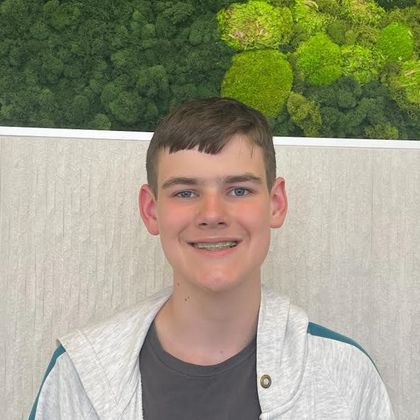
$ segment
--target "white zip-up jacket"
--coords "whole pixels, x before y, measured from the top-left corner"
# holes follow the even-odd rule
[[[384,385],[372,361],[358,345],[345,337],[312,323],[308,323],[307,315],[299,308],[290,304],[287,298],[279,296],[273,291],[263,288],[257,331],[257,373],[256,384],[262,413],[259,419],[306,419],[317,420],[378,419],[383,420],[394,419],[390,402]],[[158,311],[170,296],[171,290],[164,290],[136,306],[118,314],[106,321],[73,332],[59,339],[59,346],[53,356],[29,418],[47,420],[72,419],[96,420],[143,419],[141,377],[139,363],[139,354],[147,332]]]

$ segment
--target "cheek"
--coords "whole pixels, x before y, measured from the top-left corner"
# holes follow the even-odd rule
[[[166,205],[164,211],[158,211],[158,222],[160,230],[162,237],[162,233],[166,237],[170,237],[175,235],[181,232],[191,221],[191,215],[185,209],[181,209],[177,206]]]
[[[264,234],[266,229],[270,227],[270,210],[265,206],[260,206],[250,205],[248,206],[243,206],[239,214],[238,213],[238,218],[242,224],[242,225],[246,226],[251,230],[255,231],[258,233]]]

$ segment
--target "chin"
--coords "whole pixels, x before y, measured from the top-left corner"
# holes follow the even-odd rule
[[[220,294],[234,289],[235,288],[234,284],[230,283],[229,284],[225,282],[210,282],[212,283],[207,283],[202,285],[202,287],[207,293],[214,294]]]
[[[216,273],[212,273],[212,275],[205,279],[201,279],[198,283],[199,287],[208,293],[215,294],[219,294],[231,291],[239,287],[245,283],[243,279],[229,277],[225,275],[217,275]]]

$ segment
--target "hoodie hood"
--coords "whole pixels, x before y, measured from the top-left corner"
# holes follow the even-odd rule
[[[107,320],[75,331],[59,339],[68,354],[76,369],[87,395],[100,418],[106,420],[112,420],[119,419],[135,393],[141,391],[139,360],[139,354],[147,332],[157,313],[169,297],[172,289],[165,289],[135,306],[120,313]]]

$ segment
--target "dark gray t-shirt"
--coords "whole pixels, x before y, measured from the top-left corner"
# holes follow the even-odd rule
[[[239,353],[226,361],[216,365],[208,366],[200,366],[181,361],[163,350],[158,339],[154,324],[150,328],[140,354],[140,361],[142,381],[143,405],[143,413],[145,420],[238,420],[257,420],[261,412],[257,392],[256,367],[256,343],[255,339]]]

